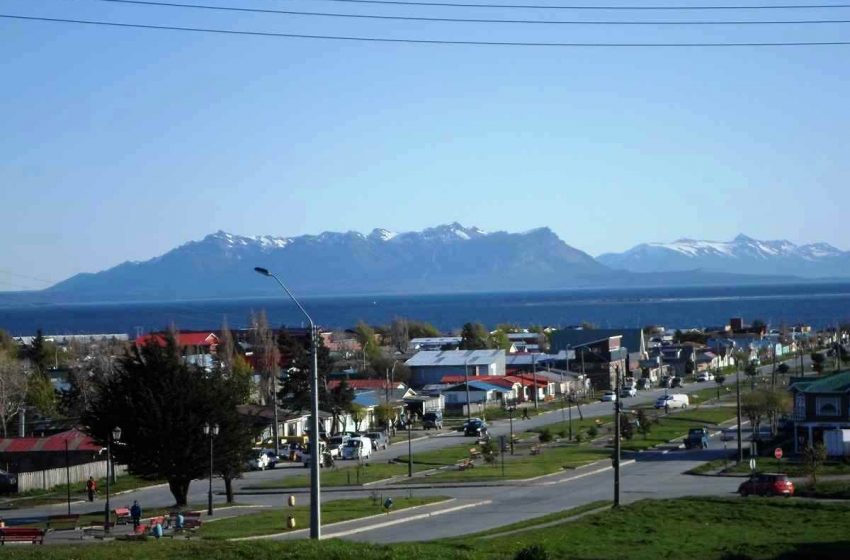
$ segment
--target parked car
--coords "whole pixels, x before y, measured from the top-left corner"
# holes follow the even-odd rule
[[[312,447],[308,444],[300,453],[299,460],[305,468],[310,466],[312,455]],[[323,457],[330,454],[327,443],[324,441],[320,440],[320,451]],[[321,467],[326,461],[324,460],[319,461]]]
[[[721,435],[721,441],[732,441],[737,439],[737,427],[735,428],[727,428],[722,430]]]
[[[389,442],[388,438],[384,432],[370,432],[365,435],[372,440],[373,446],[373,450],[387,449]]]
[[[474,419],[467,423],[464,429],[464,436],[473,436],[480,437],[484,436],[487,432],[487,427],[486,423],[482,420],[478,419]]]
[[[16,474],[0,470],[0,493],[12,493],[17,492],[18,482]]]
[[[682,385],[683,381],[681,377],[673,377],[671,380],[670,384],[670,388],[678,388],[682,387]]]
[[[269,455],[263,450],[254,450],[252,455],[248,462],[248,467],[253,470],[264,470],[269,467],[270,461]]]
[[[708,442],[709,436],[707,428],[703,427],[698,428],[691,428],[684,440],[685,448],[688,449],[696,448],[705,449],[708,447]]]
[[[638,390],[647,390],[651,389],[652,385],[651,380],[648,378],[642,378],[637,381],[637,382],[636,386]]]
[[[271,469],[274,469],[279,461],[280,461],[280,457],[277,455],[273,449],[264,449],[263,452],[267,456],[268,460],[267,467]]]
[[[342,448],[351,436],[345,434],[334,436],[328,440],[328,451],[332,456],[336,458],[340,457],[342,452]]]
[[[426,412],[423,416],[422,423],[424,429],[428,430],[433,428],[438,430],[443,428],[443,417],[442,412],[438,411],[434,411],[430,412]]]
[[[787,497],[793,496],[794,492],[794,485],[785,474],[769,473],[761,473],[753,475],[749,480],[742,483],[738,489],[738,493],[743,497],[750,495],[768,495],[777,496],[779,495]]]
[[[370,459],[372,452],[372,441],[370,438],[363,436],[359,436],[350,438],[343,447],[342,459]]]
[[[621,398],[632,397],[636,396],[637,392],[637,391],[633,386],[631,387],[623,387],[620,391],[620,395],[619,395]]]
[[[668,408],[687,408],[689,405],[689,399],[687,395],[679,394],[668,394],[660,397],[655,401],[655,409]]]
[[[612,391],[605,391],[601,397],[601,401],[604,402],[613,402],[617,400],[617,396],[616,392]]]
[[[714,375],[710,372],[702,372],[696,378],[698,382],[704,382],[713,381],[714,379]]]

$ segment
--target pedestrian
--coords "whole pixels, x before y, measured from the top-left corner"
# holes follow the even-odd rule
[[[96,482],[91,475],[86,483],[86,488],[88,496],[88,500],[93,503],[96,490]]]
[[[669,416],[670,409],[669,402],[665,402],[665,407],[664,405],[665,410],[665,414],[668,414]]]
[[[528,408],[524,408],[523,411],[523,419],[525,420],[530,419]]]
[[[161,523],[157,522],[151,529],[151,533],[156,539],[160,539],[163,535],[163,528]]]
[[[142,509],[137,500],[134,500],[133,504],[130,509],[130,512],[133,524],[134,529],[138,529],[140,523],[140,519],[142,515]]]

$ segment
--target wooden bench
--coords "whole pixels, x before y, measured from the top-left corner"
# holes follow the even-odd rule
[[[43,544],[45,532],[43,529],[26,527],[8,527],[6,528],[0,528],[0,545],[5,545],[6,542],[29,542],[33,544]]]
[[[470,459],[476,459],[481,457],[481,452],[479,449],[472,447],[469,451]]]
[[[79,530],[79,514],[63,514],[61,515],[52,515],[48,516],[46,525],[47,531],[65,529]]]
[[[130,509],[126,507],[116,508],[113,511],[116,519],[116,523],[121,524],[126,524],[132,521]]]

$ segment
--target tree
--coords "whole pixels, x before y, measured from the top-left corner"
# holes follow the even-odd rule
[[[407,319],[397,317],[392,320],[389,329],[390,339],[393,347],[399,352],[403,353],[407,351],[410,339]]]
[[[292,337],[283,330],[278,337],[278,345],[284,365],[285,373],[278,396],[279,400],[284,407],[295,412],[310,410],[311,394],[311,384],[313,363],[308,340],[303,342]],[[327,376],[331,368],[330,354],[321,337],[316,339],[317,345],[317,358],[320,405],[328,404],[324,400],[328,394],[325,390]]]
[[[724,384],[725,380],[725,376],[723,375],[716,375],[715,377],[715,381],[717,389],[717,398],[719,401],[720,397],[720,389],[723,384]]]
[[[0,328],[0,354],[4,354],[10,358],[16,358],[18,355],[18,347],[13,338],[4,330]]]
[[[57,393],[51,381],[46,374],[40,371],[35,371],[28,377],[27,388],[27,396],[26,400],[28,405],[38,410],[44,416],[53,416],[57,411]]]
[[[27,379],[23,363],[4,352],[0,352],[0,428],[2,428],[3,437],[7,437],[8,426],[11,421],[19,412],[26,400],[27,392]]]
[[[808,445],[804,448],[802,455],[803,463],[805,471],[811,478],[813,486],[817,484],[817,474],[825,461],[827,456],[827,452],[825,446],[819,442],[813,445],[815,446]]]
[[[53,356],[44,337],[41,329],[38,329],[35,337],[26,352],[26,356],[30,361],[36,371],[40,372],[44,372],[48,370]]]
[[[812,352],[810,355],[812,363],[812,369],[818,373],[822,373],[824,368],[825,357],[822,353],[818,352]]]
[[[221,442],[229,438],[229,410],[218,410],[222,403],[229,403],[216,388],[216,377],[207,375],[202,369],[186,364],[182,359],[173,333],[168,333],[163,344],[153,338],[144,346],[133,346],[119,362],[114,375],[97,383],[97,396],[83,418],[84,429],[96,440],[105,445],[113,428],[119,425],[122,429],[121,444],[112,447],[116,460],[127,464],[129,472],[146,480],[166,479],[177,506],[186,507],[189,487],[192,480],[204,476],[208,464],[209,442],[202,429],[204,423],[219,423]]]
[[[426,322],[408,320],[408,334],[410,338],[422,338],[437,337],[441,336],[441,332],[435,327],[429,323]]]
[[[250,320],[251,326],[250,341],[254,354],[254,365],[261,377],[259,393],[261,404],[269,404],[274,402],[275,397],[274,390],[276,379],[279,375],[280,351],[275,342],[273,334],[269,327],[265,312],[261,310],[259,314],[252,314]]]
[[[789,413],[793,410],[793,403],[790,395],[787,390],[779,387],[772,387],[764,390],[764,404],[765,412],[770,422],[771,433],[774,437],[777,431],[778,419],[781,415]]]
[[[360,432],[360,428],[362,423],[366,417],[366,409],[362,406],[358,404],[353,404],[351,408],[351,417],[355,424],[355,431]]]
[[[755,379],[758,374],[758,368],[755,363],[749,362],[744,369],[744,373],[750,378],[751,386],[751,390],[753,390],[755,385]]]
[[[645,409],[641,408],[637,410],[636,422],[638,431],[643,435],[644,439],[647,439],[648,434],[652,431],[652,425],[646,413]]]
[[[469,350],[488,349],[489,334],[484,326],[480,323],[465,323],[462,329],[460,349]]]
[[[741,406],[742,414],[750,420],[752,431],[755,440],[759,431],[761,420],[767,413],[767,404],[764,391],[754,391],[741,396]]]
[[[620,431],[621,437],[627,440],[633,439],[634,435],[635,427],[633,422],[628,415],[624,414],[620,416]]]
[[[500,330],[496,330],[489,336],[488,347],[492,348],[496,348],[505,350],[509,350],[512,344],[507,335],[504,331]]]
[[[339,385],[328,391],[325,400],[326,404],[325,408],[332,414],[332,434],[335,434],[342,430],[338,426],[343,414],[350,412],[355,395],[354,390],[348,385],[347,381],[343,379]]]

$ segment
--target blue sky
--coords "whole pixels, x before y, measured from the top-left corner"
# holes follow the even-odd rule
[[[823,241],[850,250],[850,234],[840,225],[850,203],[847,164],[850,47],[687,49],[560,49],[382,44],[242,37],[0,20],[0,71],[5,87],[0,88],[0,187],[0,289],[40,288],[78,272],[102,270],[126,260],[144,260],[214,231],[291,236],[328,230],[369,232],[375,226],[403,232],[455,221],[489,230],[520,231],[548,225],[568,243],[590,253],[623,250],[639,242],[689,237],[727,240],[742,232],[757,238],[785,238],[797,243]],[[507,41],[650,42],[850,40],[850,25],[709,28],[512,26],[378,22],[235,14],[116,5],[89,0],[0,0],[0,13],[282,32]],[[355,6],[310,0],[208,1],[222,5],[433,16],[628,19],[796,19],[850,17],[850,11],[621,14]]]

